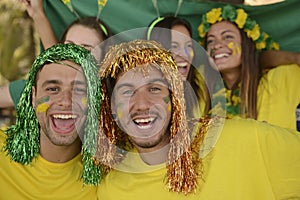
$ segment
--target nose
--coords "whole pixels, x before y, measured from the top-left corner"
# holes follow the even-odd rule
[[[58,105],[65,108],[70,108],[72,104],[72,91],[70,90],[65,90],[61,92],[58,98]]]
[[[131,108],[137,111],[145,111],[150,109],[150,99],[147,94],[147,92],[142,89],[137,89],[132,96],[130,100],[130,102]]]
[[[223,47],[224,43],[224,41],[220,39],[215,39],[214,43],[213,44],[213,49],[218,49],[222,47]]]
[[[183,47],[181,47],[176,50],[174,50],[174,54],[181,57],[189,57],[189,53],[187,48]]]

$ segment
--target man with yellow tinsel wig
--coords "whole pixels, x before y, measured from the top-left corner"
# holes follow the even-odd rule
[[[136,40],[116,45],[110,49],[104,60],[101,71],[103,101],[101,105],[98,144],[97,151],[95,155],[95,163],[106,167],[108,173],[98,187],[98,198],[103,199],[217,199],[244,200],[263,199],[279,199],[300,198],[300,135],[296,132],[251,120],[240,119],[204,118],[187,121],[182,80],[170,53],[153,41]],[[199,124],[193,128],[191,124]]]

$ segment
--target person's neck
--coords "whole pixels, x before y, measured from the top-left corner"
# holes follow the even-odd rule
[[[46,160],[50,162],[57,163],[63,163],[67,162],[71,160],[78,155],[81,151],[81,145],[82,145],[81,141],[79,137],[74,141],[74,143],[68,146],[61,146],[55,145],[49,141],[49,140],[45,135],[43,138],[41,134],[40,141],[40,155]]]
[[[237,87],[237,82],[239,82],[241,74],[240,70],[233,70],[235,71],[226,72],[222,72],[222,77],[228,89],[235,89],[236,85]]]
[[[156,146],[151,148],[144,148],[137,146],[136,147],[139,153],[141,158],[146,164],[151,165],[156,165],[164,163],[167,161],[170,146],[169,145],[169,138],[166,138],[167,141],[163,142]]]

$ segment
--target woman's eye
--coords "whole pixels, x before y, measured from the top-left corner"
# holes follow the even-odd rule
[[[193,45],[192,44],[188,44],[187,47],[188,48],[193,48]]]
[[[179,49],[179,46],[176,44],[171,44],[171,50],[175,51]]]
[[[214,40],[207,40],[207,46],[209,44],[213,44]]]
[[[232,39],[235,38],[231,35],[227,35],[226,34],[225,39]]]

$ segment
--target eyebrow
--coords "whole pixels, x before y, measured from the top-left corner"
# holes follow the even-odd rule
[[[156,78],[149,80],[143,85],[148,85],[159,82],[167,86],[168,86],[168,83],[163,79],[159,78]],[[123,87],[134,87],[134,84],[128,83],[123,83],[119,85],[116,87],[117,90]]]
[[[47,80],[43,82],[42,87],[44,87],[49,84],[62,84],[62,81],[58,80],[57,80],[53,79],[55,80]],[[75,85],[85,85],[87,84],[83,81],[75,80],[71,82],[72,86]]]
[[[229,30],[225,30],[221,32],[221,36],[222,35],[228,32],[231,33],[235,33],[233,31]],[[208,34],[207,37],[216,37],[214,35]]]
[[[65,42],[66,42],[78,45],[84,47],[89,47],[94,48],[94,46],[88,44],[82,43],[84,44],[77,44],[74,42],[70,40],[65,40]]]
[[[45,87],[46,85],[53,84],[59,84],[63,81],[55,80],[47,80],[43,82],[42,87]]]

